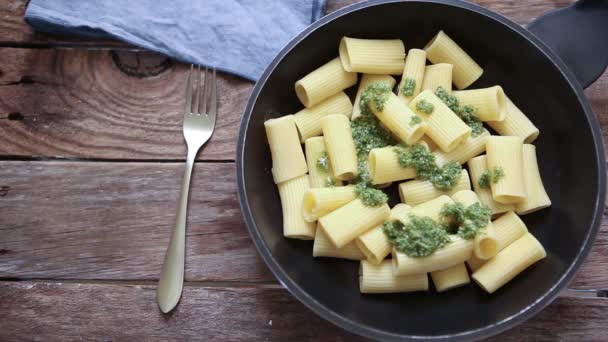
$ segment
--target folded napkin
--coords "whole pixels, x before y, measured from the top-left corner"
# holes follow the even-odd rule
[[[259,78],[265,68],[284,45],[307,26],[323,15],[326,0],[175,0],[171,1],[153,0],[97,0],[93,1],[71,0],[31,0],[25,14],[26,21],[37,30],[47,32],[97,38],[116,38],[144,48],[162,53],[185,62],[205,65],[255,81]]]

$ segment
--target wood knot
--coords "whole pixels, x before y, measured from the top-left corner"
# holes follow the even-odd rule
[[[10,187],[8,186],[0,186],[0,197],[4,197],[7,196],[10,189]]]
[[[130,77],[142,78],[153,77],[162,73],[168,69],[173,65],[173,61],[167,57],[157,53],[145,51],[134,51],[112,50],[110,53],[112,59],[117,68]]]

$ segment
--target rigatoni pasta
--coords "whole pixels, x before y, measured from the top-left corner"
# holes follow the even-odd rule
[[[295,83],[295,91],[297,96],[303,105],[308,108],[343,90],[352,86],[357,83],[357,73],[345,71],[339,58],[335,58],[307,75]]]
[[[351,128],[348,119],[344,115],[333,114],[325,117],[321,120],[325,144],[333,171],[335,178],[341,180],[349,180],[355,178],[358,174],[357,156],[354,142],[352,137]]]
[[[481,121],[504,121],[506,114],[506,109],[507,105],[506,96],[501,86],[493,86],[493,87],[477,89],[454,91],[452,93],[459,101],[463,105],[467,105],[472,106]]]
[[[339,53],[341,62],[344,70],[351,72],[358,72],[372,74],[399,74],[403,68],[405,55],[405,47],[402,41],[398,39],[362,39],[343,37],[339,46]]]
[[[362,74],[364,75],[361,78],[353,106],[351,119],[353,120],[357,118],[361,115],[360,102],[361,96],[364,90],[370,85],[377,82],[382,82],[388,85],[391,89],[396,85],[396,80],[392,76],[388,75]]]
[[[547,256],[544,249],[529,232],[524,222],[515,212],[523,215],[551,205],[540,174],[535,146],[528,144],[539,136],[539,130],[506,96],[500,85],[487,88],[462,90],[479,78],[484,70],[441,30],[424,49],[410,49],[406,58],[403,42],[397,39],[364,39],[344,37],[339,47],[339,56],[296,82],[296,95],[306,107],[294,114],[264,122],[272,158],[272,172],[281,202],[284,237],[308,240],[313,239],[312,252],[318,263],[326,262],[322,258],[337,258],[360,262],[359,284],[361,294],[429,291],[429,274],[438,293],[471,283],[470,268],[473,280],[489,293],[494,292],[530,265]],[[399,180],[398,191],[402,202],[389,209],[386,190]],[[343,90],[357,83],[357,72],[363,72],[353,104]],[[499,135],[490,135],[485,125],[492,127]],[[398,81],[392,76],[400,73],[402,77]],[[426,58],[435,64],[426,66]]]
[[[373,264],[379,264],[384,260],[386,256],[390,254],[392,246],[383,231],[382,225],[379,225],[356,238],[355,242],[361,252],[365,254],[368,261]],[[395,220],[405,216],[410,212],[411,208],[410,206],[400,203],[395,206],[391,211],[389,218],[389,220]]]
[[[293,115],[289,115],[279,118],[267,120],[264,124],[272,159],[272,174],[275,183],[279,183],[304,175],[308,171],[306,161],[298,137]]]
[[[524,200],[516,204],[516,210],[518,214],[522,215],[543,209],[551,205],[551,201],[545,190],[538,166],[536,154],[536,146],[529,144],[523,144],[523,162],[524,184],[527,195]]]
[[[309,183],[307,174],[284,182],[278,184],[278,188],[281,202],[283,217],[283,234],[285,237],[306,240],[313,239],[315,234],[315,225],[305,220],[302,214],[303,196],[305,192],[309,189]]]
[[[344,259],[355,260],[362,260],[366,257],[353,242],[347,244],[340,248],[335,247],[325,234],[322,229],[317,226],[313,246],[313,257],[327,257]]]
[[[333,171],[325,146],[324,138],[321,136],[317,137],[312,137],[305,140],[305,150],[307,166],[309,171],[309,180],[311,188],[325,187],[330,186],[338,186],[342,185],[342,181],[338,180],[333,177]]]
[[[330,213],[320,218],[318,221],[324,231],[335,246],[339,248],[342,247],[370,229],[380,224],[390,216],[390,208],[385,204],[375,207],[366,206],[360,199],[355,199],[349,203]]]
[[[410,108],[397,98],[397,96],[389,92],[387,98],[382,108],[378,108],[373,102],[370,106],[370,109],[384,126],[404,143],[408,144],[412,144],[418,141],[427,130],[427,123],[423,121],[413,124],[415,115]]]
[[[444,63],[437,64],[429,65],[425,67],[424,76],[421,91],[428,90],[434,93],[439,87],[443,88],[446,92],[451,93],[452,89],[452,80],[453,68],[452,64]]]
[[[500,121],[487,121],[486,123],[499,134],[505,136],[518,136],[522,138],[525,143],[531,143],[539,136],[539,130],[519,108],[506,96],[506,114],[504,120]]]
[[[528,230],[525,224],[513,211],[509,211],[497,219],[492,222],[497,246],[497,252],[499,252],[528,232]],[[480,259],[474,255],[467,262],[472,271],[476,270],[484,264],[487,260]]]
[[[488,169],[497,176],[489,182],[491,187],[494,200],[501,203],[517,203],[523,201],[526,197],[523,169],[523,139],[519,137],[503,136],[491,136],[486,139],[487,165]]]
[[[492,259],[486,263],[473,273],[472,277],[476,283],[489,293],[494,292],[530,266],[540,260],[546,257],[546,253],[543,247],[537,239],[529,233],[527,233],[500,252]]]
[[[424,50],[416,49],[410,49],[405,60],[405,65],[403,69],[402,78],[398,91],[398,97],[407,104],[417,95],[420,93],[424,76],[426,61],[426,53]]]
[[[514,204],[506,204],[498,202],[493,199],[492,192],[489,186],[484,187],[480,184],[483,176],[488,174],[488,170],[486,160],[487,158],[485,154],[471,159],[467,162],[473,188],[479,198],[480,202],[491,209],[493,214],[497,214],[509,211],[514,210],[515,206]]]
[[[301,142],[305,142],[309,137],[318,136],[322,134],[321,120],[324,116],[332,114],[341,114],[350,117],[353,110],[353,106],[349,98],[345,93],[341,91],[317,104],[308,108],[303,109],[294,114],[294,120],[299,132]]]
[[[442,166],[450,162],[456,162],[459,164],[465,163],[474,157],[484,152],[486,147],[486,138],[491,135],[485,128],[482,133],[476,136],[470,136],[455,149],[449,152],[438,151],[434,153],[435,155],[437,165]]]
[[[483,73],[483,69],[456,43],[446,34],[441,30],[426,46],[424,49],[427,53],[427,57],[433,64],[444,63],[448,63],[453,65],[453,83],[460,89],[465,89],[480,77]]]
[[[426,133],[439,147],[443,152],[449,152],[453,150],[471,135],[471,128],[464,123],[459,117],[434,94],[429,90],[425,90],[413,99],[409,105],[411,110],[425,120],[428,126]],[[431,104],[433,109],[430,115],[417,108],[424,101]]]
[[[389,146],[387,147],[372,149],[369,154],[368,166],[372,184],[383,184],[401,180],[412,179],[416,177],[416,170],[413,168],[405,168],[400,165],[398,159],[398,155],[394,152],[395,146]]]
[[[387,260],[379,264],[373,264],[366,261],[361,261],[359,279],[360,293],[393,293],[402,292],[427,291],[429,287],[428,278],[426,273],[402,276],[398,276],[393,273],[391,262]]]
[[[448,268],[464,262],[470,258],[473,252],[474,245],[472,241],[463,239],[457,236],[452,235],[450,238],[450,243],[444,247],[436,251],[430,256],[417,258],[408,256],[403,253],[397,252],[393,249],[392,257],[393,271],[395,275],[409,275],[435,271]]]
[[[445,269],[434,271],[430,273],[435,288],[438,292],[442,292],[451,289],[471,283],[470,282],[470,278],[467,271],[466,267],[464,263],[460,263]]]
[[[302,215],[307,222],[314,222],[319,218],[350,202],[356,198],[354,186],[350,185],[349,186],[337,187],[313,188],[306,191],[303,196]]]
[[[459,191],[464,190],[471,190],[468,172],[462,169],[460,177],[453,188],[448,191],[442,191],[436,188],[430,181],[422,180],[413,180],[404,182],[399,184],[399,192],[401,201],[409,205],[413,205],[414,206],[429,201],[442,195],[450,196]]]

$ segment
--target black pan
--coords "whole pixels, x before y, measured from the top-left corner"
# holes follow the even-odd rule
[[[272,62],[256,85],[246,108],[240,130],[237,164],[239,196],[244,217],[251,236],[264,261],[279,280],[296,298],[322,317],[352,332],[376,339],[405,340],[417,338],[440,339],[476,339],[499,333],[529,318],[551,302],[572,278],[588,253],[600,224],[605,194],[605,161],[600,129],[583,91],[604,69],[608,60],[608,5],[606,1],[585,1],[567,9],[546,15],[530,27],[539,37],[504,17],[478,6],[458,1],[372,1],[349,6],[325,17],[306,29],[289,43]],[[444,30],[484,68],[484,75],[471,88],[500,84],[508,95],[540,129],[540,137],[536,142],[541,173],[553,205],[548,209],[523,217],[529,229],[546,248],[548,256],[492,295],[487,294],[474,284],[439,294],[435,292],[381,295],[360,295],[358,288],[358,262],[312,258],[312,242],[285,239],[282,235],[282,218],[279,197],[270,172],[271,164],[263,123],[266,119],[296,112],[302,107],[294,92],[294,82],[337,55],[340,38],[344,35],[363,38],[401,38],[407,48],[422,47],[440,29]],[[547,40],[564,61],[541,40]]]

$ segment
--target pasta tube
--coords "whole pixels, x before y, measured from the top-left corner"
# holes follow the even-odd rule
[[[459,191],[464,190],[469,190],[471,189],[468,172],[466,170],[462,170],[461,175],[458,181],[452,189],[448,191],[442,191],[437,189],[430,181],[422,180],[411,180],[399,184],[399,193],[402,202],[414,206],[428,201],[443,195],[450,196]]]
[[[313,257],[328,257],[344,259],[355,260],[363,260],[365,256],[357,247],[353,242],[347,244],[340,248],[335,247],[325,234],[322,229],[317,226],[313,247]]]
[[[388,254],[390,254],[392,246],[384,233],[382,225],[379,225],[356,238],[355,242],[361,252],[365,254],[368,261],[373,264],[380,264]],[[392,209],[388,220],[395,220],[399,217],[405,216],[410,212],[411,207],[402,203],[398,204]]]
[[[360,235],[380,224],[390,215],[390,209],[387,204],[376,207],[366,206],[360,199],[356,199],[341,207],[322,217],[318,221],[328,237],[336,247],[340,248],[353,240]]]
[[[431,272],[430,274],[435,287],[438,292],[442,292],[451,289],[470,283],[470,279],[466,267],[464,263],[460,263],[451,267],[444,269]]]
[[[474,237],[474,254],[478,259],[486,260],[494,256],[498,253],[498,240],[492,222],[490,222]],[[473,191],[465,190],[456,193],[451,197],[455,202],[460,203],[467,207],[480,202],[477,196]]]
[[[490,188],[484,188],[480,186],[480,180],[482,176],[487,170],[486,159],[486,155],[482,155],[477,157],[473,158],[468,161],[468,167],[473,188],[481,203],[491,208],[493,214],[497,214],[512,210],[515,208],[514,204],[507,204],[496,202],[493,198]]]
[[[320,136],[318,137],[312,137],[307,139],[305,143],[305,151],[307,164],[309,172],[309,180],[311,188],[325,187],[331,185],[335,185],[339,186],[343,184],[340,180],[336,180],[333,176],[333,170],[326,151],[324,138]],[[326,162],[327,164],[327,171],[319,167],[319,158],[327,158]]]
[[[506,100],[506,114],[503,121],[487,121],[486,123],[499,134],[503,136],[518,136],[522,138],[525,143],[531,143],[539,136],[539,130],[529,119],[509,98],[505,96]]]
[[[399,74],[404,67],[405,48],[403,42],[398,39],[383,40],[379,39],[362,39],[343,37],[339,46],[339,53],[341,62],[344,70],[351,72],[358,72],[372,74]]]
[[[354,186],[350,185],[351,186],[337,187],[313,188],[306,191],[303,196],[303,201],[302,212],[304,219],[308,222],[314,222],[320,217],[325,215],[342,206],[350,202],[356,198]]]
[[[402,77],[398,92],[398,97],[407,104],[417,95],[420,93],[424,76],[426,61],[426,53],[424,50],[416,49],[410,49],[405,61],[405,65],[403,69]]]
[[[433,64],[444,63],[448,63],[453,65],[453,82],[458,89],[465,89],[479,78],[483,74],[483,69],[456,43],[446,34],[441,30],[426,46],[424,49],[427,53],[427,57]]]
[[[283,235],[288,238],[302,239],[305,240],[313,239],[315,234],[315,224],[305,221],[302,214],[303,196],[305,192],[309,189],[309,183],[307,174],[284,182],[278,184],[278,188],[280,197],[283,215]]]
[[[410,102],[409,106],[412,111],[424,119],[428,125],[426,134],[437,144],[442,151],[449,152],[453,150],[471,135],[471,128],[464,123],[461,119],[434,94],[429,90],[425,90]],[[433,110],[431,114],[427,114],[421,111],[417,108],[418,103],[423,101],[432,104]]]
[[[381,111],[378,109],[372,100],[370,104],[370,109],[385,127],[388,130],[402,141],[409,145],[413,144],[419,140],[425,133],[427,129],[427,123],[423,121],[414,125],[412,120],[415,115],[414,112],[391,92],[387,93],[387,98]]]
[[[388,75],[384,75],[364,74],[361,79],[357,92],[353,106],[351,119],[353,120],[361,115],[360,106],[360,99],[363,92],[368,86],[374,83],[379,82],[384,82],[388,84],[391,89],[396,85],[396,81],[393,77]]]
[[[527,268],[538,261],[546,257],[546,253],[543,247],[535,237],[528,233],[526,234],[508,246],[489,261],[472,274],[474,281],[489,293],[493,293]]]
[[[425,67],[424,78],[422,84],[422,91],[429,90],[434,94],[438,87],[442,87],[446,92],[451,93],[452,87],[452,81],[453,65],[446,63],[440,63],[438,64],[429,65]]]
[[[351,131],[350,122],[345,115],[332,114],[325,117],[321,120],[325,144],[333,170],[335,178],[341,180],[348,180],[356,178],[358,174],[357,156],[354,142]]]
[[[369,168],[369,173],[372,180],[372,184],[382,184],[401,180],[412,179],[416,177],[416,170],[413,168],[405,168],[401,166],[394,146],[390,146],[386,147],[372,149],[369,154],[368,162]]]
[[[393,274],[391,263],[388,259],[380,264],[373,264],[364,260],[360,264],[359,284],[361,293],[391,293],[402,292],[427,291],[429,286],[427,274],[425,273],[403,276],[397,276]]]
[[[305,142],[308,138],[321,135],[322,131],[321,120],[324,116],[331,114],[342,114],[350,118],[353,108],[349,97],[342,91],[309,108],[305,108],[294,114],[294,120],[299,132],[301,143]]]
[[[497,219],[492,222],[497,244],[497,252],[499,252],[512,243],[526,234],[528,230],[525,224],[513,211],[509,211]],[[474,255],[467,262],[472,271],[476,270],[484,264],[487,260],[480,259]]]
[[[551,201],[547,194],[543,184],[538,165],[536,155],[536,146],[529,144],[523,144],[523,165],[524,181],[527,197],[521,202],[516,204],[516,210],[518,214],[523,215],[551,206]]]
[[[436,164],[441,167],[448,163],[454,161],[462,165],[472,158],[484,152],[486,147],[486,138],[491,135],[485,128],[482,133],[474,137],[470,136],[455,149],[449,152],[438,151],[434,153]]]
[[[506,96],[501,86],[492,86],[494,87],[457,91],[452,92],[452,95],[458,98],[461,105],[469,105],[475,108],[475,112],[481,121],[504,121],[506,114],[506,109],[507,105]]]
[[[501,203],[517,203],[523,201],[526,197],[523,168],[523,141],[521,137],[501,136],[491,136],[486,139],[487,166],[489,170],[501,170],[504,175],[499,178],[489,182],[491,187],[494,200]]]
[[[465,240],[457,236],[450,236],[451,241],[445,246],[437,250],[431,255],[424,257],[410,257],[403,253],[398,252],[393,249],[392,254],[393,271],[395,275],[409,275],[435,271],[448,268],[458,264],[462,263],[470,258],[473,252],[473,241]]]
[[[319,103],[329,97],[338,93],[343,90],[357,84],[357,74],[353,72],[348,72],[343,69],[340,59],[337,57],[313,71],[295,83],[295,91],[297,96],[302,103],[307,108]]]
[[[272,167],[272,173],[274,181],[277,184],[306,174],[308,170],[305,158],[298,137],[293,115],[288,115],[279,118],[267,120],[264,124],[267,137],[270,149],[273,166]]]

